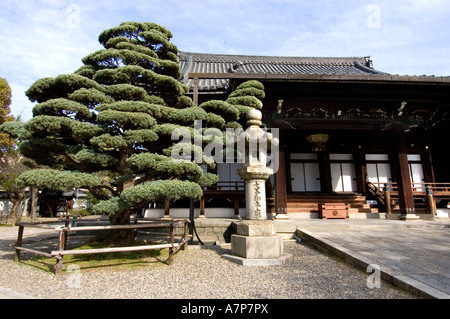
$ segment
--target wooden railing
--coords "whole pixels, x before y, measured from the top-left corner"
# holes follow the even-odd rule
[[[413,188],[413,192],[419,193],[422,192],[426,192],[427,186],[431,192],[432,192],[434,196],[444,196],[449,197],[450,195],[450,183],[413,183],[412,186]]]
[[[203,190],[207,192],[224,191],[244,191],[244,187],[245,187],[244,181],[221,181],[211,186],[203,188],[205,189]]]
[[[200,202],[200,215],[203,216],[205,215],[205,202],[211,199],[218,198],[225,198],[233,202],[234,206],[234,214],[237,218],[239,215],[239,202],[245,198],[245,185],[244,181],[221,181],[211,186],[204,189],[204,194]]]
[[[413,196],[417,206],[420,201],[422,206],[430,212],[433,206],[435,211],[436,207],[436,200],[450,200],[450,183],[411,183],[413,194]],[[393,207],[398,204],[398,190],[397,183],[393,182],[385,183],[377,183],[367,182],[368,191],[385,207],[387,213],[391,213]]]
[[[188,228],[189,220],[174,220],[166,222],[162,221],[159,222],[139,223],[124,225],[106,225],[71,227],[70,223],[70,219],[65,219],[63,226],[55,226],[54,222],[42,223],[18,223],[19,228],[17,241],[15,247],[15,257],[14,259],[17,263],[20,259],[20,252],[23,251],[51,258],[55,258],[57,261],[55,267],[55,274],[61,273],[63,266],[63,256],[67,255],[92,254],[136,251],[160,249],[169,249],[168,265],[172,265],[175,252],[180,249],[184,249],[189,239]],[[125,229],[139,229],[154,228],[156,227],[169,228],[169,242],[164,244],[139,246],[115,247],[96,249],[70,250],[66,250],[67,240],[69,232],[86,231],[91,231]],[[23,235],[25,227],[50,229],[59,232],[58,247],[55,251],[48,252],[22,247],[23,241]],[[184,223],[184,233],[178,243],[175,243],[174,236],[174,227]]]
[[[436,196],[450,196],[450,183],[412,183],[412,190],[414,194],[419,196],[427,193],[427,187],[431,193]],[[375,195],[383,195],[386,188],[391,192],[397,192],[398,190],[397,183],[393,182],[385,183],[377,183],[367,182],[368,187],[370,192]]]

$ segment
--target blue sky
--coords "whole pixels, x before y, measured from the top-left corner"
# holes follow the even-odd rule
[[[81,59],[90,53],[102,48],[97,40],[100,32],[124,21],[156,22],[168,28],[174,35],[172,41],[182,51],[210,53],[289,56],[371,56],[376,69],[393,74],[450,76],[450,0],[270,0],[188,0],[138,0],[130,1],[24,0],[20,1],[2,0],[0,7],[0,77],[6,78],[13,91],[12,113],[24,120],[31,118],[33,105],[24,94],[33,82],[40,78],[73,72],[81,66]]]

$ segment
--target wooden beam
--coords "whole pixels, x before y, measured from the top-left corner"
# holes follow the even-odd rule
[[[259,73],[255,74],[239,73],[189,73],[187,78],[194,79],[229,79],[252,80],[279,81],[322,82],[331,82],[340,83],[349,82],[353,83],[357,82],[366,83],[404,84],[408,84],[412,85],[419,84],[442,85],[450,85],[450,77],[413,76],[387,75],[378,75],[374,74],[366,75],[343,75],[311,74],[281,74]]]
[[[54,257],[49,253],[40,251],[33,249],[22,247],[17,247],[16,245],[15,249],[21,251],[29,252],[35,254],[40,255],[51,258],[52,257]]]
[[[170,227],[170,225],[177,225],[183,223],[180,221],[177,222],[152,224],[143,224],[121,225],[115,225],[93,226],[89,226],[69,227],[68,226],[67,231],[78,231],[97,230],[101,230],[122,229],[134,229],[151,228],[166,227]]]
[[[176,248],[181,244],[177,243],[169,244],[148,245],[144,246],[122,247],[115,247],[107,248],[91,249],[69,250],[60,250],[52,251],[51,254],[52,257],[68,255],[72,255],[95,254],[103,253],[126,252],[135,251],[150,250],[159,249],[172,248]]]

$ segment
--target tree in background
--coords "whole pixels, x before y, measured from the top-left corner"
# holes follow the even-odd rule
[[[13,204],[9,213],[9,219],[20,219],[24,210],[27,198],[24,185],[19,185],[16,181],[19,176],[25,171],[30,169],[33,165],[32,161],[24,158],[17,149],[16,141],[7,133],[0,132],[0,186],[2,191],[6,192],[7,197]],[[21,121],[10,114],[10,107],[12,95],[11,90],[6,80],[0,77],[0,123],[4,126],[12,126]]]
[[[199,164],[204,164],[214,167],[214,163],[205,157],[200,163],[172,160],[171,153],[175,142],[171,139],[174,129],[179,128],[190,131],[194,139],[194,120],[202,120],[205,127],[225,128],[239,126],[238,119],[247,106],[236,100],[234,106],[227,102],[215,107],[209,105],[195,106],[191,99],[187,97],[188,87],[179,82],[180,73],[177,55],[177,47],[170,42],[172,35],[170,31],[155,23],[124,22],[118,26],[104,31],[99,35],[99,41],[105,48],[82,58],[84,65],[73,73],[37,80],[26,93],[30,100],[38,103],[33,110],[33,118],[26,123],[10,122],[2,125],[0,129],[21,141],[20,150],[23,155],[35,160],[37,164],[46,165],[52,169],[40,169],[24,172],[17,180],[22,185],[55,189],[86,188],[100,202],[91,209],[97,214],[109,214],[111,224],[128,224],[132,214],[141,211],[151,203],[184,198],[201,199],[203,186],[208,186],[217,182],[219,177],[210,173],[204,174]],[[131,234],[121,232],[114,235],[113,241]]]
[[[12,95],[11,93],[11,89],[6,79],[0,77],[0,125],[6,122],[14,121],[16,119],[9,113],[11,112],[10,107]],[[0,132],[0,151],[3,153],[7,151],[14,145],[14,141],[8,134]]]

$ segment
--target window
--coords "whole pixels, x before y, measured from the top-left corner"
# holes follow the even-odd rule
[[[238,190],[243,190],[243,181],[237,172],[238,169],[243,167],[243,163],[217,163],[217,174],[219,177],[219,183],[222,190],[235,190],[236,186],[239,185]],[[238,184],[235,182],[239,182]]]

